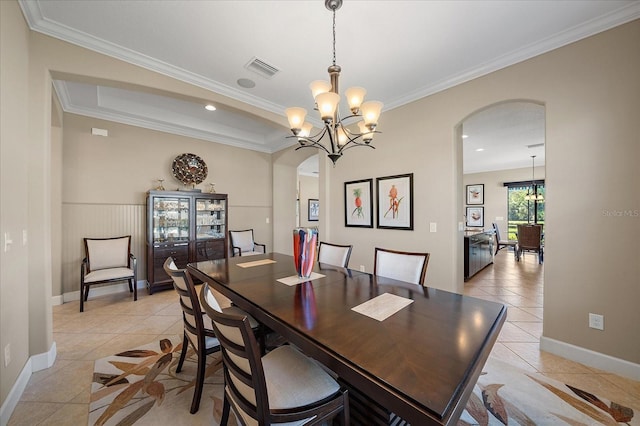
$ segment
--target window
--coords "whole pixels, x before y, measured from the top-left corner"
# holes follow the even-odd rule
[[[504,185],[508,187],[507,199],[508,207],[508,240],[517,240],[517,225],[527,223],[545,224],[545,202],[531,201],[524,200],[527,193],[537,191],[546,198],[544,180],[534,182],[533,187],[531,182],[519,182],[505,183]]]

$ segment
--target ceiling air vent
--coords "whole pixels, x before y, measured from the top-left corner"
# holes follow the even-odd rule
[[[254,57],[244,67],[268,79],[272,78],[276,74],[279,72],[279,69],[275,67],[256,57]]]

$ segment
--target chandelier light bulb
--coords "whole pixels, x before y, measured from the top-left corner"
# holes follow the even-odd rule
[[[369,102],[364,102],[361,106],[362,115],[366,126],[371,130],[374,130],[377,125],[378,120],[383,106],[382,102],[376,101],[367,101]]]
[[[364,100],[364,96],[366,95],[366,90],[361,87],[352,87],[347,89],[345,93],[347,100],[350,109],[353,114],[358,114],[361,105]]]
[[[309,84],[312,94],[312,96],[315,100],[319,94],[323,93],[330,92],[332,88],[331,84],[329,81],[321,80],[316,80]]]
[[[367,127],[364,121],[360,121],[359,123],[358,121],[358,127],[362,136],[363,141],[367,144],[368,144],[372,141],[373,137],[373,132],[370,131]]]
[[[337,137],[338,145],[341,146],[345,145],[348,141],[348,137],[345,131],[342,127],[339,127],[337,130]]]
[[[317,106],[321,116],[321,119],[326,122],[333,120],[338,104],[340,100],[340,96],[336,93],[331,92],[319,93],[316,98]]]
[[[298,135],[301,129],[305,119],[307,112],[304,108],[296,107],[286,108],[285,112],[287,116],[291,130],[296,135]]]

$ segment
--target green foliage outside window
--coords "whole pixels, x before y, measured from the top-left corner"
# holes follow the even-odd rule
[[[545,203],[525,200],[528,191],[532,190],[531,185],[527,186],[514,186],[508,188],[508,240],[517,240],[517,228],[518,224],[535,223],[540,224],[544,224],[545,220]],[[539,194],[546,198],[546,194],[544,185],[538,185],[537,189]]]

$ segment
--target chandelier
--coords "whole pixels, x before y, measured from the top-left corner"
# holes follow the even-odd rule
[[[348,116],[341,118],[339,114],[338,106],[340,99],[338,84],[341,67],[336,64],[335,42],[336,36],[336,26],[335,21],[336,11],[342,6],[342,0],[325,0],[325,5],[333,14],[333,63],[328,69],[330,81],[317,80],[311,83],[310,87],[316,106],[324,125],[318,132],[312,135],[312,124],[304,121],[307,113],[304,108],[294,107],[285,110],[293,136],[287,136],[297,138],[299,145],[296,150],[303,148],[316,148],[325,151],[335,166],[337,161],[346,149],[361,146],[375,148],[370,144],[376,131],[377,123],[383,106],[382,102],[374,101],[363,102],[366,91],[363,87],[352,87],[345,92],[350,112]],[[328,139],[328,144],[323,144],[324,139]]]
[[[531,192],[528,188],[526,196],[523,198],[527,201],[532,201],[543,202],[544,198],[542,194],[537,194],[537,187],[535,183],[535,155],[532,155],[532,181]]]

